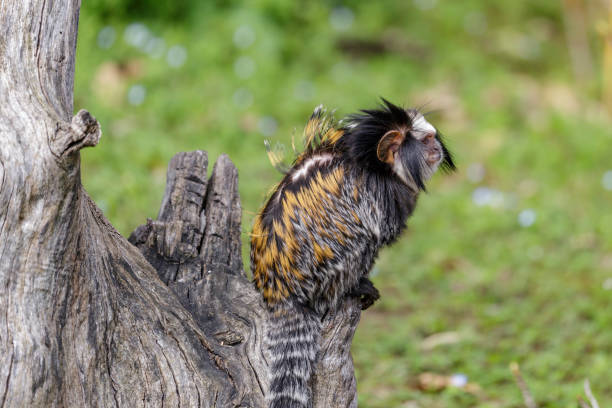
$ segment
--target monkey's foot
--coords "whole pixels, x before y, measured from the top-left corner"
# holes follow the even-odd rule
[[[374,287],[373,283],[366,277],[362,277],[359,282],[358,286],[349,294],[352,296],[359,297],[361,302],[361,309],[365,310],[374,304],[376,300],[380,299],[380,294],[378,290]]]

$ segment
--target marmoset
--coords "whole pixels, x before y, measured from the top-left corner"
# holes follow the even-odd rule
[[[270,385],[267,401],[269,408],[311,408],[311,392],[308,385],[316,362],[319,346],[322,318],[337,307],[346,296],[360,296],[363,308],[368,308],[378,297],[378,292],[367,277],[380,248],[395,241],[404,229],[407,219],[414,210],[419,193],[425,190],[425,183],[439,168],[454,170],[454,163],[438,132],[417,109],[403,109],[382,98],[383,104],[376,109],[359,111],[338,123],[321,107],[315,109],[304,131],[305,149],[296,159],[255,220],[251,240],[251,266],[256,287],[262,294],[270,313],[269,325],[266,329],[265,344],[272,359]]]

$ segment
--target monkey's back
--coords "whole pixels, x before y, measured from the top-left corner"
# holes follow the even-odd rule
[[[300,304],[310,306],[318,312],[323,312],[337,304],[341,297],[353,288],[362,276],[367,274],[382,242],[380,225],[383,220],[380,207],[367,189],[366,176],[334,154],[326,152],[305,158],[287,174],[255,221],[251,245],[251,257],[254,280],[267,303],[271,305],[288,300],[296,301]]]

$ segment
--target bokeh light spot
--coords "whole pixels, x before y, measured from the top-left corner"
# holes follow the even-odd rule
[[[142,48],[143,51],[153,58],[157,59],[162,57],[164,53],[166,47],[165,42],[162,38],[156,37],[150,37]]]
[[[332,9],[329,19],[330,24],[334,30],[339,31],[347,31],[352,25],[354,21],[354,14],[352,10],[346,7],[336,7]]]
[[[485,167],[480,163],[472,163],[467,167],[466,171],[466,175],[469,181],[473,183],[477,183],[481,182],[484,178],[485,174]]]
[[[246,109],[252,105],[254,100],[253,94],[246,88],[238,88],[234,93],[232,99],[235,106],[242,109]]]
[[[257,125],[259,132],[266,136],[271,136],[276,133],[278,126],[276,119],[270,116],[265,116],[260,118]]]
[[[256,69],[256,65],[252,58],[246,56],[242,56],[237,59],[234,64],[234,69],[235,73],[239,78],[246,79],[250,77],[254,74]]]
[[[534,210],[530,209],[526,209],[522,211],[521,211],[518,216],[518,223],[523,227],[529,227],[535,223],[536,219],[536,214]]]
[[[168,50],[167,57],[167,63],[172,67],[177,68],[182,66],[186,62],[187,56],[187,51],[184,46],[178,45],[174,45]]]
[[[140,23],[132,23],[127,26],[124,32],[124,41],[130,45],[134,47],[141,48],[145,46],[150,37],[150,33],[148,29],[144,24]]]
[[[99,32],[97,38],[97,43],[100,48],[105,49],[109,49],[114,43],[116,39],[116,33],[115,29],[111,26],[104,26]]]
[[[311,81],[303,80],[297,83],[294,90],[294,94],[297,99],[303,101],[309,101],[313,99],[315,95],[315,86]]]
[[[428,10],[432,9],[436,6],[437,0],[413,0],[413,2],[417,8],[421,9],[422,10]]]
[[[250,26],[246,25],[242,25],[235,30],[233,38],[234,43],[238,48],[243,49],[247,48],[255,42],[256,35],[254,30]]]
[[[144,102],[146,95],[146,89],[143,85],[139,84],[135,84],[129,88],[127,96],[128,103],[134,106],[140,105]]]
[[[605,190],[612,191],[612,170],[609,170],[605,172],[602,178],[602,184]]]

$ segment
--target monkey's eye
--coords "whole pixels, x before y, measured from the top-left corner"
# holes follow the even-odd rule
[[[428,145],[434,142],[435,138],[435,134],[431,132],[427,132],[429,133],[423,133],[420,135],[418,136],[421,136],[420,141],[425,144]]]

